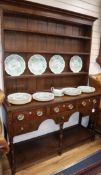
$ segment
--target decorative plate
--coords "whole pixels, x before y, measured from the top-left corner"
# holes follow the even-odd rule
[[[66,95],[72,96],[76,96],[81,94],[81,90],[78,88],[69,88],[63,93]]]
[[[17,54],[12,54],[8,56],[7,56],[4,63],[5,65],[5,70],[7,73],[8,74],[12,76],[18,76],[22,74],[23,74],[24,71],[26,67],[24,59],[19,55]]]
[[[38,101],[50,101],[54,99],[54,94],[53,93],[45,92],[38,92],[36,93],[35,93],[32,95],[33,99],[37,100]]]
[[[49,62],[49,67],[51,71],[55,74],[59,74],[63,71],[65,66],[65,62],[62,56],[60,55],[56,55],[52,56]]]
[[[90,93],[95,92],[95,88],[90,86],[78,86],[78,90],[79,89],[84,93]]]
[[[71,72],[72,71],[75,73],[79,72],[82,68],[83,65],[81,57],[80,57],[76,55],[72,57],[71,57],[69,65],[70,65]]]
[[[34,54],[36,55],[31,56],[28,62],[28,67],[31,72],[32,73],[36,75],[40,75],[45,72],[45,71],[47,67],[47,63],[45,59],[42,55],[38,54]]]
[[[32,96],[30,94],[26,93],[22,93],[18,92],[20,93],[14,93],[7,96],[7,98],[8,102],[12,104],[16,104],[19,105],[28,103],[32,100]]]

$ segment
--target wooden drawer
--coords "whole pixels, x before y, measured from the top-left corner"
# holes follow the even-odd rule
[[[65,104],[56,104],[58,105],[51,106],[50,109],[50,114],[54,115],[57,114],[61,113],[66,111],[66,107]]]
[[[37,118],[41,117],[39,118],[44,117],[47,115],[47,108],[45,107],[41,108],[43,107],[39,108],[38,108],[32,111],[32,113],[34,117],[39,117]]]
[[[68,103],[66,103],[52,106],[50,109],[50,114],[54,114],[52,115],[65,112],[71,110],[69,111],[76,109],[76,103],[72,102]]]
[[[34,122],[32,112],[30,111],[26,111],[28,112],[18,112],[13,115],[13,122],[12,120],[13,124],[13,127],[14,135],[17,135],[32,131],[33,131],[34,126]]]
[[[99,100],[100,99],[96,98],[92,97],[94,98],[84,99],[79,101],[78,106],[78,111],[79,111],[84,115],[89,115],[93,112],[96,112],[97,106],[98,108]]]

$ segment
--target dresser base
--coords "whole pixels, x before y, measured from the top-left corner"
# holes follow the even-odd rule
[[[55,131],[57,132],[47,134],[47,135],[42,136],[29,140],[14,144],[14,151],[16,166],[16,171],[18,171],[28,167],[36,163],[38,163],[47,159],[54,156],[59,154],[59,131]],[[85,128],[84,127],[79,125],[75,125],[75,126],[70,127],[63,130],[63,135],[62,152],[63,152],[81,144],[83,142],[93,138],[93,134],[92,133],[89,129]]]

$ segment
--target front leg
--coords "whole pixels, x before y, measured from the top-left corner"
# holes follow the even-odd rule
[[[62,153],[63,141],[63,123],[60,124],[60,128],[59,141],[59,155],[63,154]]]
[[[14,150],[13,137],[12,137],[9,139],[10,143],[10,153],[11,165],[12,175],[15,175],[16,170],[15,161]]]

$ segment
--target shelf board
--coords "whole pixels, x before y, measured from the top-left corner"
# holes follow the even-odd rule
[[[59,147],[59,131],[52,133],[42,136],[38,137],[40,138],[36,138],[29,140],[25,141],[14,144],[15,155],[16,161],[16,166],[17,170],[21,170],[22,169],[30,166],[41,161],[45,160],[51,156],[58,155]],[[66,152],[67,149],[71,149],[71,147],[78,146],[78,143],[80,146],[80,144],[88,139],[91,139],[92,135],[90,131],[88,129],[78,125],[76,125],[69,128],[64,129],[63,134],[64,132],[63,143],[63,148]],[[75,137],[72,136],[75,135]]]
[[[23,49],[20,50],[16,49],[18,50],[11,49],[13,50],[9,49],[4,49],[4,52],[9,53],[24,53],[28,54],[26,53],[36,54],[34,53],[38,54],[36,53],[49,54],[57,54],[70,55],[90,55],[90,53],[88,52],[72,52],[58,51],[50,51],[42,50],[38,51],[32,50],[34,51],[22,50]]]
[[[76,73],[70,72],[64,72],[60,74],[48,73],[46,73],[39,75],[30,74],[17,76],[8,76],[10,75],[5,76],[7,80],[8,79],[16,79],[14,78],[18,79],[31,78],[38,78],[51,77],[56,77],[69,76],[83,75],[88,75],[88,72],[80,72]]]
[[[80,36],[76,35],[78,36],[74,35],[76,36],[72,35],[63,34],[59,33],[60,34],[56,33],[54,33],[39,31],[31,30],[27,29],[29,30],[25,29],[14,28],[4,27],[4,31],[18,32],[22,32],[34,34],[39,34],[37,35],[41,34],[39,35],[44,35],[48,36],[46,35],[51,36],[58,37],[69,38],[78,39],[91,40],[91,37],[85,36]]]

